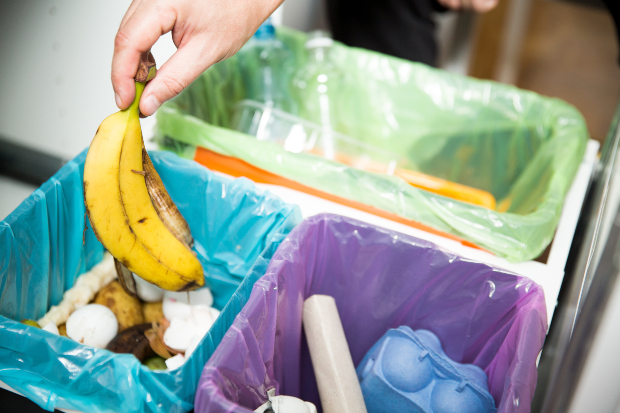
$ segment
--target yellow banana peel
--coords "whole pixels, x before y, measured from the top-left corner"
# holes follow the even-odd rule
[[[172,291],[187,291],[204,286],[204,276],[202,266],[191,249],[193,242],[188,225],[172,201],[144,148],[139,118],[139,102],[146,82],[136,82],[136,97],[131,106],[108,117],[101,124],[89,148],[84,169],[84,193],[86,208],[93,231],[104,246],[118,261],[117,270],[121,264],[136,275],[164,289]]]

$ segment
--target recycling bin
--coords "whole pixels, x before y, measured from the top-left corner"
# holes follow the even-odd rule
[[[265,267],[280,241],[301,220],[298,208],[258,189],[247,179],[232,180],[218,176],[199,165],[168,152],[153,152],[151,157],[170,195],[189,224],[195,241],[195,250],[204,269],[206,281],[214,296],[214,307],[221,310],[220,316],[182,367],[171,371],[152,371],[130,354],[119,354],[86,346],[72,340],[20,323],[21,319],[37,319],[62,300],[64,292],[73,286],[77,277],[102,260],[104,250],[87,224],[83,194],[84,152],[61,168],[55,175],[32,194],[0,224],[0,380],[46,409],[62,408],[93,412],[118,411],[121,405],[123,412],[186,412],[192,410],[195,390],[202,368],[247,300],[253,283],[258,277],[252,269]]]
[[[529,279],[486,264],[462,258],[423,240],[337,215],[323,214],[306,219],[290,233],[278,248],[262,277],[255,283],[248,301],[205,366],[196,392],[195,413],[234,412],[250,412],[268,400],[267,390],[276,389],[277,394],[297,397],[315,404],[320,410],[320,401],[312,365],[302,326],[302,311],[304,300],[315,293],[334,297],[354,364],[358,366],[369,349],[390,329],[407,326],[414,330],[428,330],[438,337],[446,355],[456,362],[477,365],[487,374],[489,391],[499,412],[529,412],[537,380],[536,361],[545,339],[547,320],[543,289]]]

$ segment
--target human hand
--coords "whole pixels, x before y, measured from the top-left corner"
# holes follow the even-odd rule
[[[148,83],[140,100],[140,111],[147,116],[152,115],[162,103],[177,95],[211,65],[234,55],[255,32],[263,21],[281,4],[282,0],[133,0],[122,21],[116,36],[112,66],[112,82],[117,105],[121,110],[129,107],[135,96],[134,80],[141,54],[148,51],[162,34],[172,31],[172,39],[178,50],[158,71],[156,78]]]
[[[496,6],[499,0],[437,0],[443,6],[455,10],[465,10],[470,9],[480,13],[488,12]]]

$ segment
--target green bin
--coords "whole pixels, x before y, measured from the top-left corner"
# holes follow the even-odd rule
[[[346,75],[341,95],[337,97],[342,107],[338,121],[346,130],[342,132],[368,147],[397,154],[402,167],[487,191],[494,195],[503,210],[492,210],[448,198],[413,187],[400,178],[361,170],[311,154],[287,152],[280,146],[229,129],[235,105],[246,97],[237,55],[206,70],[189,88],[158,110],[156,136],[162,146],[192,158],[196,146],[245,161],[257,167],[319,190],[384,210],[458,236],[513,262],[531,260],[540,255],[552,239],[559,220],[565,197],[584,155],[588,134],[584,119],[574,107],[558,99],[551,99],[507,85],[465,77],[378,53],[335,43],[330,56]],[[300,32],[280,27],[276,35],[294,51],[296,66],[301,67],[306,59],[304,44],[307,36]]]

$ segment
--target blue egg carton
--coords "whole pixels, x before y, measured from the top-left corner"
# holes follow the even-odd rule
[[[415,331],[405,325],[395,329],[391,329],[370,349],[358,367],[357,372],[368,413],[386,413],[401,412],[424,413],[492,413],[496,411],[494,400],[488,390],[487,377],[483,370],[474,365],[457,363],[449,358],[444,352],[440,341],[436,335],[429,331],[420,329]]]

